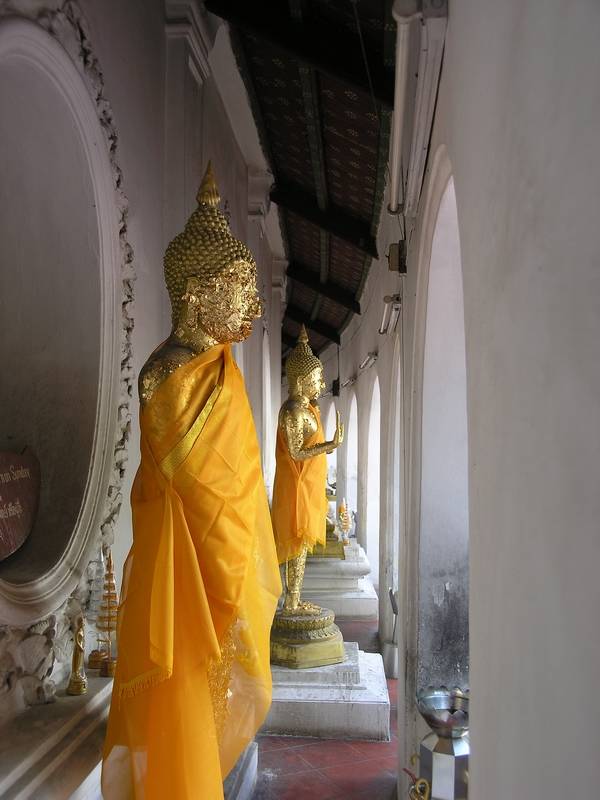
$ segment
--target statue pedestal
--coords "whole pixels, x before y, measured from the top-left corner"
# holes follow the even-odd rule
[[[261,731],[265,734],[388,741],[390,737],[390,706],[386,680],[381,655],[361,652],[357,643],[345,643],[346,659],[340,664],[299,670],[276,666],[272,666],[273,684],[273,700],[270,711]]]
[[[332,611],[322,607],[319,614],[287,614],[279,611],[275,616],[271,631],[270,651],[272,664],[298,670],[336,664],[344,661],[345,655],[343,638],[339,629],[334,623],[334,615]]]
[[[309,556],[307,560],[301,598],[333,610],[337,618],[347,618],[376,619],[378,615],[378,596],[369,577],[370,566],[363,548],[354,541],[344,547],[344,559],[327,557]]]

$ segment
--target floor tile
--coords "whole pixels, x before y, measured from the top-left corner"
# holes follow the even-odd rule
[[[295,748],[305,746],[314,742],[319,742],[323,740],[313,738],[309,738],[285,736],[273,736],[261,735],[256,738],[259,745],[260,752],[265,752],[273,750]]]
[[[393,738],[390,742],[373,742],[369,741],[365,742],[357,741],[353,741],[352,744],[353,748],[363,757],[373,757],[373,758],[389,756],[396,756],[398,751],[398,744],[397,739]]]
[[[285,748],[287,749],[278,749],[265,752],[259,752],[259,770],[267,770],[276,775],[285,775],[293,773],[305,771],[313,766],[304,759],[301,754],[304,750],[303,748],[297,749]]]
[[[333,766],[355,761],[360,757],[360,753],[355,747],[353,742],[351,743],[343,741],[328,740],[324,740],[318,743],[313,743],[302,750],[302,758],[309,763],[311,767],[320,769],[324,767]]]
[[[367,759],[348,764],[325,768],[320,771],[347,793],[356,793],[369,790],[377,791],[387,789],[395,783],[395,774],[391,771],[394,767],[390,765],[390,757],[381,759]]]
[[[322,774],[315,770],[308,771],[291,775],[266,778],[261,774],[253,800],[346,800],[340,787]]]

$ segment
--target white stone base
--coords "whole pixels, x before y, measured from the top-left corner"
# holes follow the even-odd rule
[[[344,547],[345,559],[317,557],[307,559],[306,568],[301,598],[333,610],[338,619],[347,618],[378,619],[378,597],[372,582],[368,576],[370,572],[370,566],[364,550],[361,546],[354,542]]]
[[[345,643],[347,658],[345,662],[335,665],[297,670],[272,665],[273,683],[273,699],[272,706],[261,732],[276,735],[307,736],[323,738],[358,739],[388,741],[390,737],[390,703],[381,655],[359,651],[357,643]]]

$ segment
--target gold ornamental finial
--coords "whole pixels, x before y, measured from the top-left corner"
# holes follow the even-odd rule
[[[189,219],[183,231],[170,242],[165,253],[164,262],[165,279],[171,302],[173,327],[177,325],[184,300],[188,278],[198,278],[198,294],[205,292],[211,294],[214,290],[213,283],[220,277],[227,281],[234,280],[246,285],[257,266],[248,247],[232,235],[228,221],[218,207],[220,198],[214,173],[209,162],[197,196],[198,206]]]
[[[204,176],[196,197],[199,206],[206,205],[212,208],[217,208],[220,201],[220,197],[213,170],[211,161],[209,160]]]
[[[298,337],[298,343],[307,344],[309,342],[306,328],[304,324],[302,324],[299,336]]]
[[[323,369],[322,363],[318,357],[314,355],[309,343],[306,328],[302,324],[296,345],[287,358],[285,368],[289,386],[293,391],[297,386],[298,381],[304,379],[317,368]]]

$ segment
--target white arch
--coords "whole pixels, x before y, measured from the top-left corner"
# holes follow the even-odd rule
[[[407,352],[403,344],[403,361],[408,381],[402,388],[405,405],[402,411],[406,434],[404,441],[404,499],[398,557],[399,592],[398,661],[398,676],[400,689],[398,702],[399,738],[403,743],[400,759],[407,764],[418,743],[419,732],[415,702],[417,686],[418,608],[417,599],[419,592],[419,551],[421,520],[421,438],[423,373],[428,282],[433,238],[441,201],[452,174],[452,168],[446,146],[441,144],[433,154],[423,190],[418,227],[415,232],[412,259],[416,273],[415,285],[414,322],[403,316],[402,335],[408,334],[412,340],[411,351]],[[399,778],[399,795],[406,794],[408,783],[402,774]]]
[[[371,566],[371,578],[377,589],[379,585],[380,531],[380,491],[381,473],[380,468],[381,434],[381,405],[379,381],[376,374],[372,385],[368,416],[366,473],[365,533],[366,552]],[[382,592],[386,592],[385,586]]]
[[[350,513],[356,513],[358,508],[358,409],[356,393],[353,390],[348,401],[348,418],[346,424],[346,464],[345,487],[347,507]]]
[[[418,685],[468,686],[468,456],[464,311],[460,246],[454,183],[450,177],[440,202],[432,242],[428,283],[423,367],[421,493],[419,576],[419,628]]]

